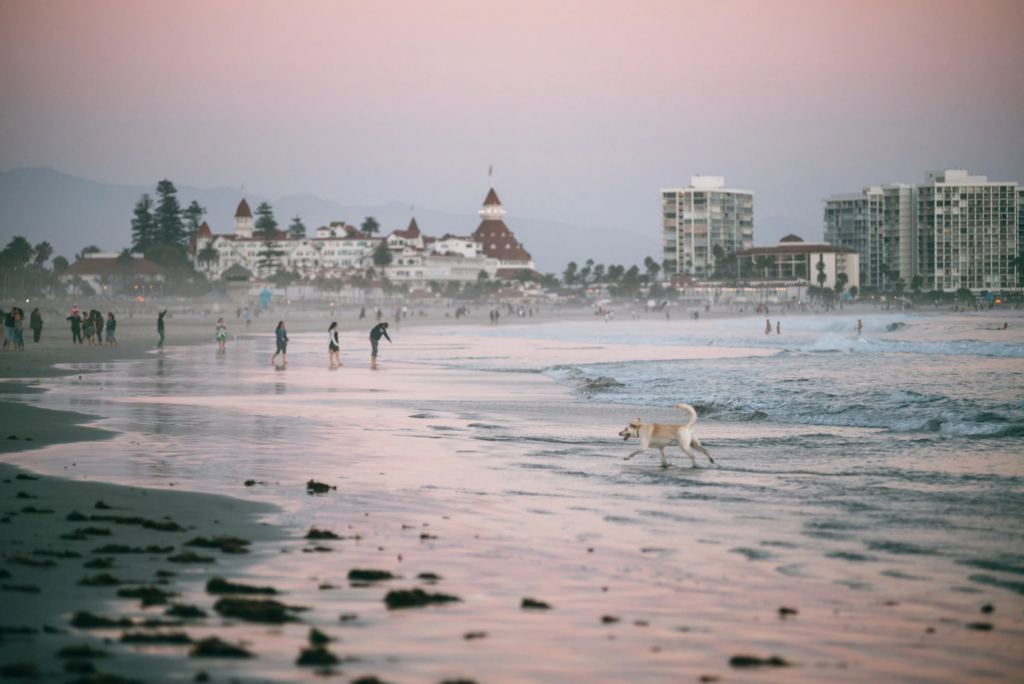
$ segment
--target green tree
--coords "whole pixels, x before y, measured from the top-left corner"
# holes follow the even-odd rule
[[[297,214],[292,220],[288,230],[289,237],[296,239],[301,239],[306,237],[306,228],[301,219]]]
[[[372,259],[374,264],[380,268],[382,275],[386,273],[386,267],[392,263],[393,256],[385,241],[381,241],[373,252]]]
[[[592,272],[593,273],[592,278],[593,282],[599,282],[603,280],[605,276],[605,266],[602,264],[598,264],[593,267]]]
[[[445,296],[449,298],[453,298],[457,297],[460,291],[460,282],[455,280],[451,280],[446,283],[445,288]]]
[[[846,273],[841,272],[836,275],[836,280],[834,288],[837,296],[841,296],[849,279]]]
[[[477,282],[482,283],[488,281],[490,277],[486,270],[481,269],[477,276]]]
[[[68,261],[64,256],[58,256],[53,258],[52,268],[55,274],[60,274],[66,271],[70,265]]]
[[[906,285],[905,281],[901,278],[897,278],[893,283],[894,287],[894,291],[897,297],[902,296],[904,293]]]
[[[572,261],[568,263],[568,264],[563,274],[563,280],[566,286],[573,286],[577,277],[577,272],[578,268],[576,262]]]
[[[182,219],[182,210],[177,198],[177,190],[171,181],[164,179],[157,184],[156,191],[159,197],[154,216],[156,224],[156,233],[154,242],[158,244],[173,245],[185,244],[187,236]]]
[[[366,234],[371,236],[377,234],[380,230],[380,223],[372,216],[366,216],[361,225],[361,231]]]
[[[856,299],[859,293],[858,287],[856,286],[852,286],[849,290],[850,296],[851,298]]]
[[[915,295],[920,295],[922,286],[924,282],[924,278],[920,275],[916,275],[911,278],[911,288]]]
[[[645,272],[650,280],[655,280],[661,270],[661,266],[649,256],[644,259]]]
[[[594,262],[592,259],[588,259],[585,263],[584,267],[579,270],[579,282],[585,285],[589,280],[594,266]],[[603,273],[603,266],[602,271]]]
[[[43,267],[46,261],[50,260],[54,252],[52,245],[48,241],[43,241],[34,246],[34,262],[36,266]]]
[[[213,239],[208,239],[206,242],[204,247],[198,252],[197,257],[198,262],[207,266],[211,263],[218,261],[220,257],[219,252],[213,244]]]
[[[621,287],[627,294],[632,295],[638,288],[640,284],[640,271],[638,265],[633,265],[621,275]],[[622,268],[621,266],[617,268]]]
[[[153,201],[149,194],[143,194],[135,206],[133,219],[131,220],[132,234],[132,250],[141,253],[156,243],[157,233],[156,221],[153,215]]]
[[[608,279],[613,282],[618,282],[623,276],[625,272],[624,266],[620,265],[609,265],[607,272]]]
[[[825,271],[826,266],[824,261],[823,254],[819,254],[819,260],[815,267],[818,273],[816,278],[819,288],[823,288],[827,278]]]
[[[268,203],[264,202],[259,204],[255,212],[256,218],[254,224],[254,233],[257,238],[265,241],[268,240],[276,239],[278,224],[274,216],[272,208]]]
[[[768,271],[775,268],[775,260],[774,256],[766,255],[760,255],[755,258],[755,267],[765,279],[769,278]]]
[[[190,239],[199,233],[203,218],[208,211],[197,203],[195,199],[191,203],[182,213],[187,231],[187,237]]]

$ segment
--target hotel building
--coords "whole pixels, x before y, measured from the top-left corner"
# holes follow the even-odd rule
[[[661,189],[662,243],[663,263],[668,274],[682,274],[709,278],[715,269],[714,247],[721,247],[725,254],[753,247],[753,191],[726,189],[724,178],[719,176],[692,176],[689,188]]]

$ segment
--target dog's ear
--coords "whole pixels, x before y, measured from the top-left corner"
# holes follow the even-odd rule
[[[638,417],[635,422],[638,426],[643,423],[640,417]]]

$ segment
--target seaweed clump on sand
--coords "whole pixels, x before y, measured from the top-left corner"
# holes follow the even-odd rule
[[[183,545],[200,548],[217,549],[224,553],[231,554],[243,554],[248,553],[248,546],[251,545],[251,541],[241,538],[232,536],[220,536],[212,538],[198,537],[184,543]]]
[[[15,663],[10,663],[0,666],[0,677],[7,679],[39,679],[43,674],[33,662],[17,662]]]
[[[371,582],[388,580],[392,579],[396,579],[396,576],[386,570],[366,569],[361,569],[355,568],[348,571],[348,579],[352,581],[361,582]]]
[[[155,632],[151,633],[143,632],[126,632],[122,634],[120,641],[124,643],[143,644],[180,644],[185,645],[192,644],[193,640],[184,632]]]
[[[440,593],[429,593],[417,588],[410,590],[394,590],[387,593],[384,600],[388,609],[400,609],[462,601],[457,596]]]
[[[41,561],[21,556],[15,556],[7,559],[7,562],[14,564],[40,569],[46,569],[54,567],[58,564],[54,561],[49,559]]]
[[[965,626],[969,629],[977,631],[990,631],[993,629],[993,625],[991,623],[981,622],[973,622],[968,624]]]
[[[179,595],[178,593],[165,591],[154,586],[142,586],[122,589],[117,592],[117,595],[122,598],[136,598],[140,600],[143,607],[166,604],[168,598],[175,597]]]
[[[252,622],[278,624],[297,620],[290,611],[306,610],[304,608],[289,606],[271,599],[221,598],[214,606],[214,610],[222,616],[241,619]]]
[[[207,617],[207,613],[201,609],[193,605],[181,604],[173,604],[166,609],[164,614],[168,616],[187,619],[198,618],[203,618]]]
[[[75,646],[69,646],[62,648],[55,653],[58,658],[72,658],[76,659],[95,658],[109,657],[109,653],[99,649],[95,649],[86,644]]]
[[[110,544],[105,546],[94,549],[92,553],[97,554],[130,554],[134,553],[141,554],[164,554],[173,552],[174,546],[163,547],[154,545],[143,547],[133,547],[126,545],[114,544]]]
[[[279,592],[272,587],[262,587],[232,582],[220,577],[211,578],[207,583],[206,588],[207,593],[214,594],[252,594],[275,595]]]
[[[187,550],[166,558],[170,562],[182,564],[207,564],[214,563],[217,561],[212,557],[200,555],[190,550]]]
[[[338,540],[342,538],[330,530],[324,529],[319,529],[312,526],[304,538],[312,540]]]
[[[301,649],[300,654],[296,661],[296,665],[303,666],[328,666],[337,664],[341,661],[323,645],[313,645],[309,647]]]
[[[80,553],[68,550],[61,551],[45,550],[34,550],[31,555],[43,557],[66,559],[75,559],[83,557]]]
[[[133,622],[129,619],[125,617],[114,619],[94,614],[88,611],[77,611],[73,615],[70,621],[71,626],[80,629],[109,628],[116,628],[129,627],[133,626]]]
[[[87,576],[78,581],[78,585],[83,586],[94,586],[98,587],[115,586],[122,584],[122,581],[108,573],[102,573],[94,576]]]
[[[194,657],[233,658],[249,658],[253,657],[252,653],[240,646],[223,641],[216,637],[211,637],[195,643],[190,651],[189,656]]]
[[[524,609],[543,610],[547,610],[552,608],[551,604],[529,597],[524,597],[521,602],[521,608]]]
[[[306,484],[307,494],[319,494],[326,493],[332,490],[337,490],[337,486],[332,486],[310,479]]]
[[[791,665],[788,661],[777,655],[773,655],[766,658],[761,658],[756,656],[744,655],[736,655],[730,658],[729,665],[735,668],[752,667],[787,667]]]
[[[27,584],[21,585],[13,585],[5,584],[0,587],[3,591],[26,593],[40,593],[41,591],[37,585],[31,585]]]
[[[110,569],[114,567],[113,559],[107,558],[97,558],[84,563],[82,567],[89,569]]]

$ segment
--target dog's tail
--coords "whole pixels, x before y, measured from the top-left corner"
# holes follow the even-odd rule
[[[685,404],[677,404],[674,408],[685,410],[690,416],[690,420],[686,427],[691,429],[697,421],[697,415],[695,411],[692,406]]]

